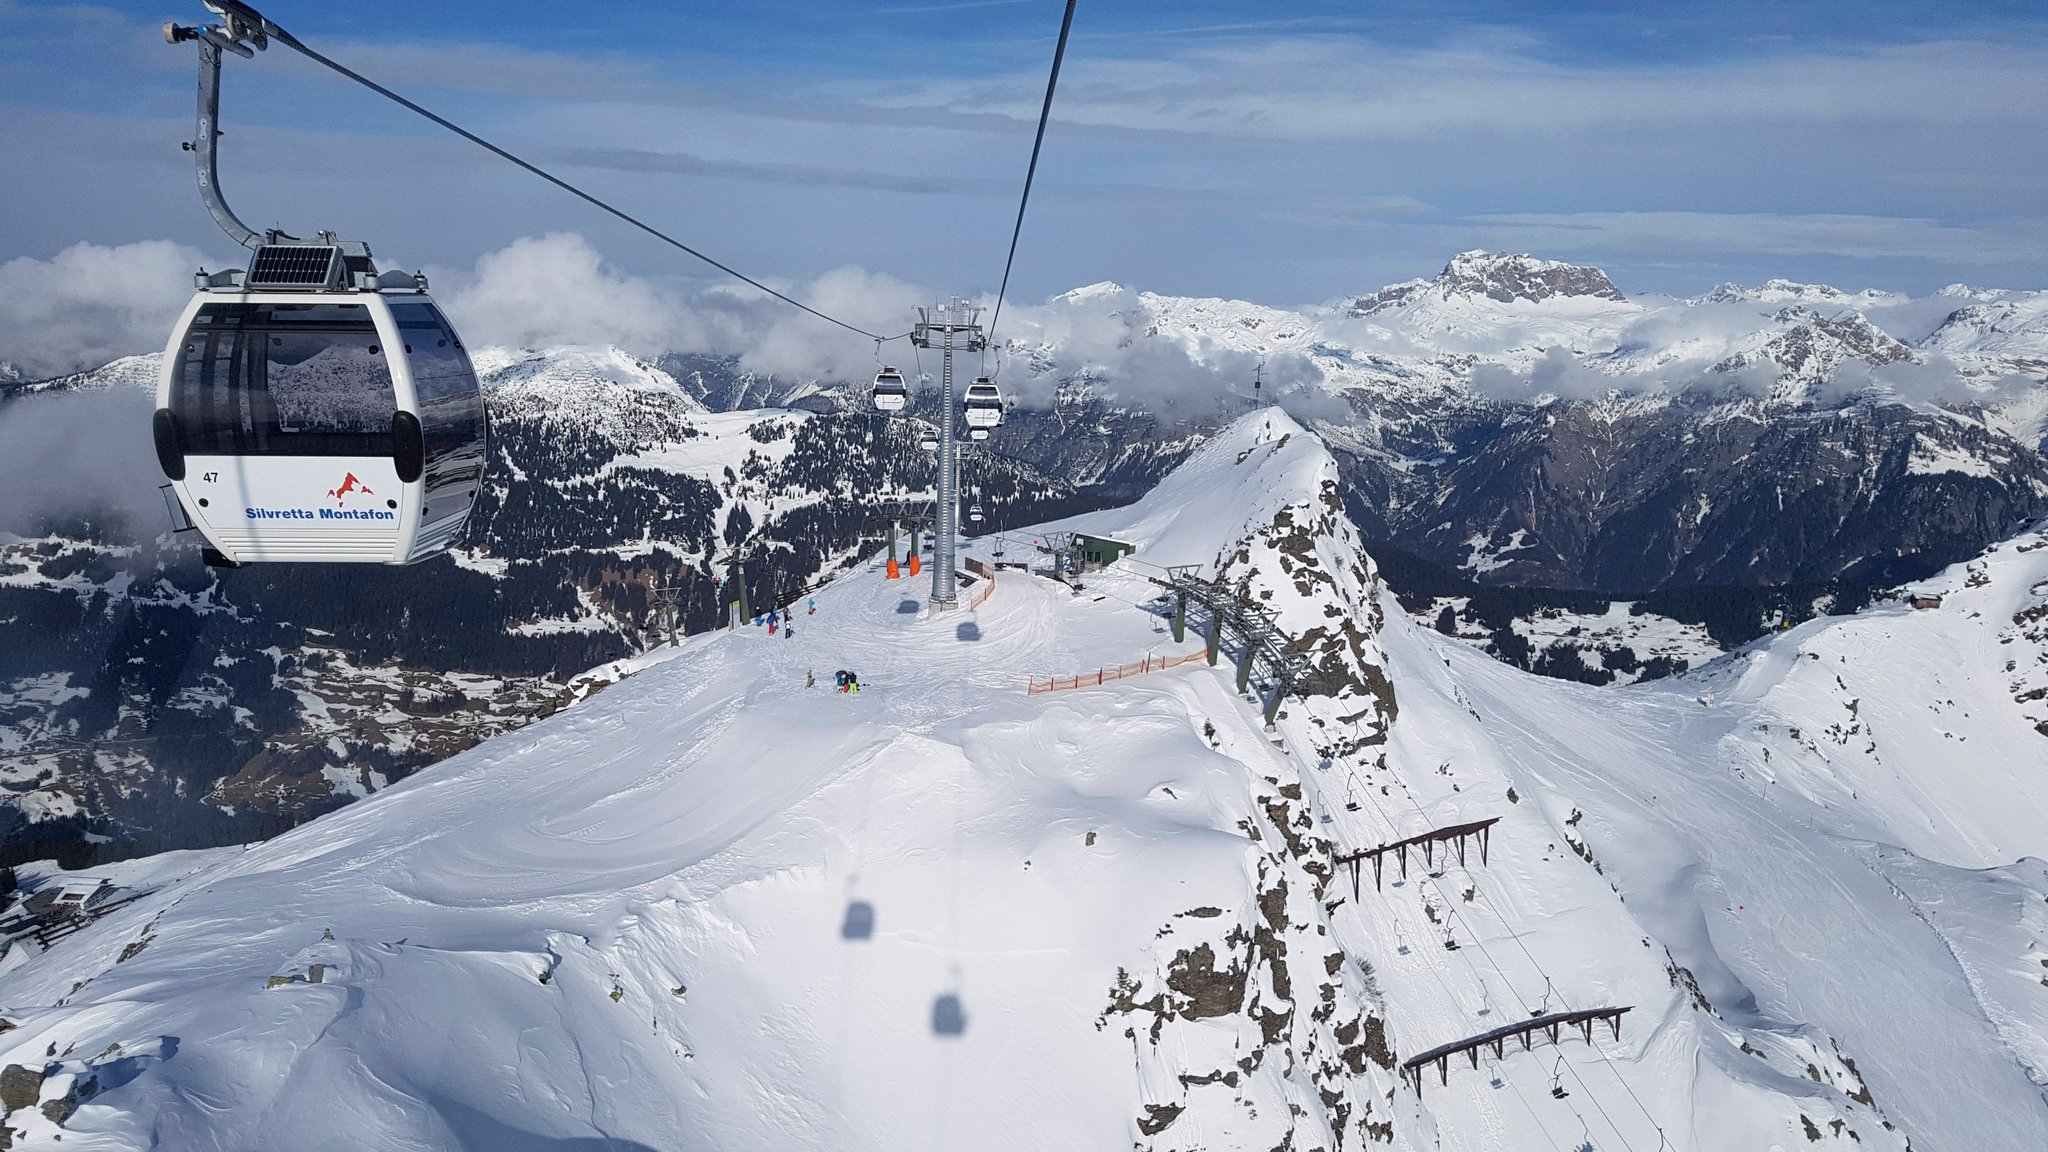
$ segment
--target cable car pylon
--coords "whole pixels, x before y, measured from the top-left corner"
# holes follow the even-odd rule
[[[933,530],[935,545],[933,580],[929,603],[934,610],[946,611],[958,605],[955,553],[959,524],[959,444],[956,434],[956,404],[954,388],[954,352],[980,352],[986,349],[986,336],[979,322],[981,308],[957,297],[930,307],[921,307],[910,337],[915,346],[942,352],[941,407],[938,434],[939,477]]]

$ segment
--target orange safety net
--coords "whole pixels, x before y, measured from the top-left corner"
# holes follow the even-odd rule
[[[1028,692],[1033,695],[1100,685],[1122,679],[1168,669],[1194,661],[1206,659],[1206,649],[1173,656],[1149,656],[1142,661],[1067,677],[1030,678]]]

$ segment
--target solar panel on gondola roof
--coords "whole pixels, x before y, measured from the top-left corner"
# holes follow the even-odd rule
[[[339,287],[341,259],[339,247],[331,245],[298,245],[266,244],[257,248],[246,279],[249,288],[310,289]]]

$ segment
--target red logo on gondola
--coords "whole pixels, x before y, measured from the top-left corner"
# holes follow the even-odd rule
[[[338,507],[346,495],[353,493],[359,493],[363,495],[372,495],[373,491],[361,482],[351,471],[345,475],[345,479],[338,488],[329,491],[328,495],[336,499]]]

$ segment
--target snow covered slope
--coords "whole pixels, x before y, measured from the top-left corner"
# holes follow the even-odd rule
[[[1009,569],[977,610],[923,614],[921,588],[859,570],[823,591],[792,637],[756,629],[704,636],[594,697],[168,886],[40,954],[24,944],[0,972],[0,1094],[19,1145],[77,1148],[1202,1148],[1595,1149],[2034,1148],[2048,1121],[2048,990],[2030,982],[2048,951],[2048,875],[2040,860],[2041,737],[2015,719],[2048,662],[2033,585],[2048,576],[2048,549],[2001,549],[1937,611],[1814,622],[1695,676],[1605,691],[1526,676],[1379,605],[1383,592],[1337,499],[1335,462],[1312,434],[1271,410],[1238,420],[1138,505],[1068,522],[1141,545],[1082,591]],[[1170,562],[1245,585],[1317,666],[1328,694],[1288,701],[1272,734],[1222,669],[1193,664],[1071,691],[1027,695],[1025,683],[1200,647],[1173,643],[1144,573]],[[1621,1028],[1428,1069],[1420,1094],[1397,1070],[1418,1052],[1544,1011],[1627,1005]],[[1495,817],[1489,854],[1389,871],[1382,890],[1335,858],[1434,826]],[[1927,755],[1926,689],[1956,684],[1940,724],[1988,755],[1967,777]],[[1822,734],[1860,717],[1873,752],[1837,752]],[[842,667],[861,674],[857,696],[826,688]],[[1915,824],[1908,796],[1940,817]]]

